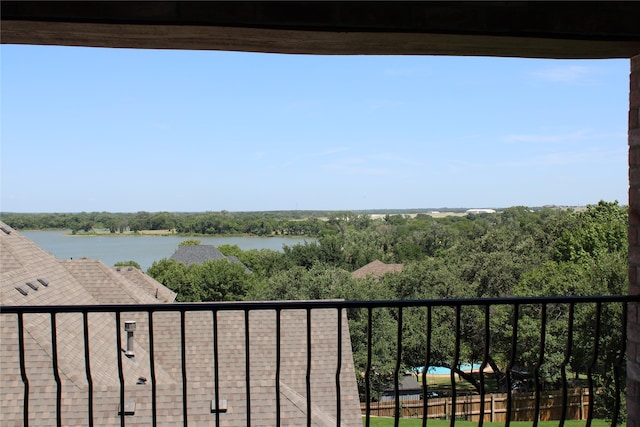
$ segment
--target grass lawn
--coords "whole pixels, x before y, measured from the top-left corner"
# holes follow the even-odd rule
[[[388,417],[370,417],[370,426],[375,427],[394,427],[394,418]],[[400,420],[399,425],[403,427],[417,427],[422,426],[422,419],[416,419],[404,418]],[[427,427],[450,427],[450,420],[434,420],[427,420]],[[586,421],[574,420],[567,420],[564,425],[567,427],[582,427],[586,425]],[[456,421],[456,427],[478,427],[478,422],[462,421]],[[534,424],[529,421],[512,421],[509,426],[518,427],[529,427]],[[592,427],[606,427],[610,426],[610,422],[598,419],[592,420]],[[537,424],[541,427],[555,427],[559,425],[559,421],[542,421]],[[484,422],[482,427],[504,427],[504,422]],[[366,418],[363,416],[363,425],[365,425]]]

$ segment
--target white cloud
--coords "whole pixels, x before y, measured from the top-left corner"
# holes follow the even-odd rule
[[[583,143],[589,141],[598,145],[605,146],[619,146],[626,147],[627,141],[627,137],[626,133],[620,132],[595,133],[587,129],[582,129],[571,132],[559,133],[536,133],[510,134],[503,137],[503,142],[514,144],[574,144],[578,142]]]
[[[626,148],[606,150],[597,148],[587,150],[556,152],[544,154],[538,158],[533,160],[533,162],[544,166],[555,165],[588,164],[595,164],[600,165],[612,162],[616,162],[620,161],[624,165],[626,161]]]
[[[580,150],[557,151],[545,153],[526,159],[507,162],[495,165],[496,168],[511,168],[516,169],[530,167],[540,167],[549,168],[566,167],[572,165],[593,165],[597,167],[610,164],[626,164],[626,148],[622,147],[621,148],[605,149],[596,147]]]
[[[579,130],[574,132],[561,134],[512,134],[504,137],[505,142],[512,143],[554,143],[571,142],[586,139],[591,136],[587,130]]]
[[[594,80],[590,77],[593,73],[593,69],[588,67],[576,65],[563,66],[551,67],[539,70],[532,73],[534,77],[547,81],[559,83],[584,84],[593,83]]]
[[[312,159],[322,157],[326,157],[341,153],[349,150],[349,147],[335,147],[333,148],[328,148],[322,151],[310,152],[302,153],[289,159],[283,166],[288,166]]]
[[[371,156],[371,158],[391,164],[397,165],[401,164],[405,166],[411,166],[416,167],[422,165],[422,162],[416,160],[411,158],[407,158],[400,156],[392,154],[377,154]]]
[[[607,149],[595,147],[573,150],[552,151],[544,152],[528,157],[522,157],[510,159],[498,160],[489,160],[472,162],[468,161],[458,161],[448,164],[448,173],[453,174],[473,174],[490,171],[513,171],[524,170],[528,168],[551,168],[550,171],[555,170],[559,167],[567,167],[573,165],[592,165],[596,168],[603,165],[617,164],[626,165],[627,153],[625,146]]]
[[[307,156],[311,157],[321,157],[335,154],[347,151],[350,149],[347,147],[337,147],[335,148],[331,148],[323,151],[312,153],[311,153]]]

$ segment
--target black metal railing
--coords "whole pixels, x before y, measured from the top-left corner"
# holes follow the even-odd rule
[[[347,396],[353,396],[356,383],[364,406],[362,422],[369,427],[372,402],[381,398],[380,377],[385,377],[394,402],[394,424],[398,426],[402,415],[400,377],[405,370],[413,369],[415,378],[421,386],[422,425],[428,425],[430,403],[429,366],[446,366],[450,368],[446,393],[451,411],[446,415],[453,427],[459,417],[455,411],[462,395],[470,393],[479,397],[481,403],[472,418],[482,427],[489,413],[484,403],[487,394],[506,392],[505,426],[514,420],[516,387],[524,382],[527,386],[530,419],[535,427],[541,418],[541,394],[547,390],[559,389],[563,396],[558,418],[561,427],[568,418],[570,381],[581,383],[588,391],[587,427],[595,418],[602,387],[609,386],[607,406],[612,427],[619,422],[625,371],[627,306],[640,303],[640,296],[594,296],[590,297],[555,297],[381,301],[256,302],[135,305],[47,306],[0,306],[3,334],[3,353],[12,345],[17,346],[17,360],[22,387],[21,410],[23,425],[28,426],[34,418],[34,400],[31,391],[35,379],[29,368],[33,362],[25,341],[35,333],[25,325],[36,315],[40,321],[36,327],[41,331],[48,322],[53,380],[55,384],[55,424],[64,425],[62,402],[65,389],[60,361],[69,357],[59,346],[62,338],[61,319],[70,314],[81,315],[86,403],[86,425],[105,425],[96,407],[96,369],[90,318],[101,312],[114,319],[115,341],[111,347],[117,355],[118,424],[162,425],[160,395],[162,363],[156,360],[163,334],[154,323],[162,313],[179,313],[179,382],[181,386],[181,421],[184,426],[200,422],[190,404],[191,343],[187,337],[195,326],[186,318],[194,313],[211,315],[207,333],[211,336],[212,360],[211,377],[197,379],[212,385],[211,422],[219,427],[227,405],[222,396],[221,369],[222,327],[225,312],[240,313],[238,329],[243,331],[243,366],[239,366],[245,381],[240,424],[250,426],[261,413],[251,414],[257,408],[252,391],[257,374],[252,369],[254,359],[262,356],[253,352],[256,340],[265,339],[275,346],[272,400],[275,404],[272,425],[280,426],[283,422],[283,375],[288,373],[281,362],[287,357],[282,343],[292,327],[299,328],[298,365],[303,382],[288,400],[299,398],[303,401],[302,422],[311,427],[314,417],[328,415],[338,427],[360,417],[360,411]],[[137,313],[146,323],[147,334],[138,335],[147,354],[151,388],[149,419],[133,418],[126,408],[126,394],[131,387],[125,373],[121,316]],[[314,395],[314,371],[322,362],[313,357],[318,350],[313,319],[316,312],[333,312],[330,323],[335,329],[330,346],[335,352],[335,365],[331,366],[334,400],[326,411]],[[258,327],[250,321],[255,312],[271,312],[275,314],[272,336],[252,336],[249,331]],[[306,319],[293,325],[284,318],[291,312],[302,312]],[[466,372],[459,367],[466,362],[480,364],[476,371]],[[343,331],[349,321],[351,349]],[[345,359],[353,354],[355,362]],[[469,388],[465,378],[474,382]],[[10,334],[14,324],[17,334]],[[269,423],[261,418],[260,425]]]

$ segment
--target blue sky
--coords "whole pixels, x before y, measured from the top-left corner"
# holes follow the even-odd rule
[[[0,210],[8,212],[151,211],[216,211],[405,209],[455,207],[491,207],[594,204],[601,200],[627,202],[627,174],[628,60],[551,60],[500,58],[421,56],[307,56],[205,51],[142,50],[1,45],[1,187]]]

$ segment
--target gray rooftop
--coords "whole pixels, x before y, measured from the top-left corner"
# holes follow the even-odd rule
[[[171,257],[170,259],[180,262],[186,265],[197,264],[201,264],[208,261],[214,260],[225,259],[225,255],[220,252],[215,246],[209,245],[195,245],[191,246],[183,246],[178,248]]]
[[[186,265],[198,264],[202,264],[209,261],[216,260],[225,259],[230,262],[244,266],[247,273],[252,273],[236,256],[226,256],[218,250],[215,246],[209,245],[193,245],[191,246],[183,246],[178,248],[170,258],[171,259]]]
[[[182,423],[183,395],[182,348],[180,338],[180,314],[176,312],[157,312],[153,314],[153,332],[149,326],[149,315],[145,312],[123,313],[120,326],[112,313],[89,313],[89,360],[94,392],[93,400],[94,422],[101,426],[120,426],[118,410],[120,392],[118,362],[127,335],[123,332],[121,345],[116,344],[116,326],[122,330],[124,320],[136,320],[135,358],[122,357],[126,401],[135,400],[135,413],[126,417],[126,425],[150,426],[152,413],[150,354],[150,331],[153,335],[158,426],[172,426]],[[115,302],[142,304],[173,300],[171,291],[139,272],[127,267],[111,268],[96,260],[60,261],[15,231],[8,234],[0,231],[0,304],[5,305],[101,304]],[[186,312],[185,317],[185,334],[186,380],[189,426],[211,426],[215,419],[210,406],[214,395],[214,333],[212,312]],[[219,311],[217,315],[218,341],[219,397],[227,402],[227,413],[220,414],[222,426],[247,425],[245,311]],[[29,382],[29,425],[55,426],[57,387],[53,373],[51,316],[43,314],[24,314],[24,328],[26,372]],[[275,425],[276,407],[276,313],[272,310],[258,310],[248,313],[249,337],[251,416],[254,425]],[[88,384],[84,355],[84,333],[81,313],[56,314],[58,361],[62,387],[61,411],[63,426],[88,425]],[[306,425],[306,379],[307,367],[306,344],[306,310],[282,311],[281,320],[280,402],[282,426]],[[336,425],[335,375],[337,363],[337,312],[331,309],[311,311],[311,419],[314,426]],[[0,363],[2,370],[0,393],[0,426],[23,425],[23,398],[25,387],[20,373],[16,316],[4,313],[0,315]],[[360,426],[361,418],[346,313],[342,314],[341,420],[344,426]],[[31,289],[25,282],[39,282],[38,290]],[[14,288],[25,285],[28,289],[25,296]],[[146,384],[138,384],[140,376],[147,379]]]

